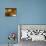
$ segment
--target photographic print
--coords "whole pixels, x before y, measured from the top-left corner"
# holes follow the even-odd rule
[[[20,40],[26,39],[25,40],[38,41],[46,41],[46,25],[20,25],[20,31],[19,29],[20,33]]]
[[[18,35],[20,46],[31,46],[33,43],[33,46],[34,46],[34,42],[37,46],[38,42],[39,44],[45,42],[46,42],[46,25],[37,25],[25,24],[21,24],[19,25],[18,26]]]
[[[5,8],[5,16],[16,16],[16,8]]]

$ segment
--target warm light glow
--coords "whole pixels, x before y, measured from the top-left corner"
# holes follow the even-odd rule
[[[8,9],[8,12],[11,12],[12,10],[13,9]]]

